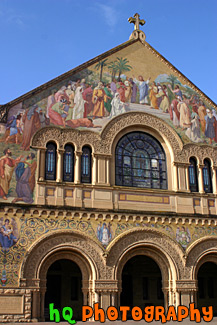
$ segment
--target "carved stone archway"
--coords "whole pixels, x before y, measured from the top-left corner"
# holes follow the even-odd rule
[[[187,257],[186,261],[185,274],[185,278],[188,278],[192,280],[196,280],[198,271],[201,265],[208,261],[212,262],[217,263],[217,241],[216,237],[211,237],[207,237],[200,239],[189,246],[186,252]]]
[[[44,321],[44,301],[46,289],[46,278],[49,267],[56,261],[62,259],[67,259],[76,263],[81,270],[82,280],[83,304],[86,305],[92,305],[95,301],[94,284],[95,280],[103,276],[104,268],[104,261],[102,256],[100,247],[92,240],[89,237],[82,234],[70,231],[61,231],[49,236],[45,236],[39,240],[31,247],[21,268],[21,275],[20,286],[25,287],[32,288],[33,293],[32,300],[32,318]]]
[[[92,284],[93,284],[92,280],[93,276],[92,272],[91,267],[86,259],[81,254],[78,250],[66,245],[62,247],[56,248],[49,253],[49,255],[44,257],[40,264],[37,276],[38,279],[40,279],[40,315],[38,315],[38,311],[33,309],[32,312],[36,316],[33,318],[38,318],[44,321],[44,309],[46,286],[47,278],[47,274],[48,270],[53,263],[57,261],[62,259],[69,260],[77,264],[81,272],[82,276],[82,285],[83,301],[83,305],[93,305],[93,296],[92,298],[93,291]],[[37,303],[33,300],[33,306]]]
[[[193,302],[197,303],[198,282],[197,277],[198,271],[202,265],[206,262],[213,262],[217,265],[217,241],[216,237],[211,236],[207,236],[200,239],[194,242],[187,248],[186,253],[186,262],[184,270],[183,278],[183,282],[189,283],[189,286],[183,289],[189,292],[189,302]]]
[[[120,301],[122,271],[125,264],[133,257],[139,255],[144,255],[153,259],[159,267],[161,271],[163,283],[163,290],[165,298],[165,308],[169,305],[176,304],[176,281],[180,278],[183,273],[184,263],[184,259],[180,256],[184,255],[181,250],[173,240],[155,230],[145,230],[140,228],[138,229],[134,229],[124,233],[124,235],[118,237],[108,250],[107,265],[111,272],[110,276],[118,281],[118,304]]]

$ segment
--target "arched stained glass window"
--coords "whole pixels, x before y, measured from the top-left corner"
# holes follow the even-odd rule
[[[156,139],[149,135],[145,133],[141,132],[133,132],[126,135],[120,139],[118,143],[115,151],[116,167],[116,185],[125,186],[145,188],[167,189],[166,157],[163,149],[160,144]]]
[[[190,162],[190,166],[188,167],[189,175],[189,187],[191,192],[198,192],[198,182],[197,167],[197,163],[195,158],[191,157],[189,161]]]
[[[56,144],[52,143],[48,143],[47,145],[46,156],[46,162],[45,175],[45,179],[48,180],[56,180]]]
[[[66,146],[65,144],[65,149],[64,156],[63,161],[64,159],[63,166],[63,180],[67,182],[73,182],[74,180],[74,147],[71,145],[67,144]]]
[[[91,183],[91,148],[87,146],[84,146],[82,150],[81,163],[81,183]]]
[[[212,193],[212,188],[211,171],[211,165],[209,160],[207,159],[204,160],[203,175],[203,181],[204,191],[207,193]]]

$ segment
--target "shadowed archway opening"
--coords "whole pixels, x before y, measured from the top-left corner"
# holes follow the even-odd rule
[[[199,269],[197,277],[198,281],[198,292],[197,296],[198,308],[200,309],[203,307],[213,306],[213,312],[214,316],[217,316],[217,264],[216,264],[212,262],[204,262]]]
[[[45,320],[49,321],[49,304],[54,302],[54,308],[58,309],[61,316],[63,307],[69,307],[73,308],[73,313],[76,320],[81,320],[81,312],[83,303],[82,284],[82,274],[80,269],[78,265],[74,262],[70,260],[65,259],[61,259],[54,262],[49,268],[47,274],[47,282],[46,286],[47,288],[45,296],[45,307],[44,311],[45,315]]]
[[[155,261],[151,258],[147,256],[143,255],[137,255],[128,260],[125,265],[122,272],[122,288],[120,304],[122,306],[130,306],[131,308],[134,306],[138,306],[143,309],[147,306],[153,305],[158,306],[164,306],[164,296],[162,290],[162,278],[161,271],[159,267]]]

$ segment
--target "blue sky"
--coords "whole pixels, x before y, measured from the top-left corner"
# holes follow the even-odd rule
[[[97,0],[0,0],[0,83],[1,87],[0,98],[0,104],[6,103],[96,56],[128,40],[134,26],[126,20],[137,12],[147,22],[142,28],[146,35],[146,40],[150,44],[217,104],[217,83],[216,79],[217,73],[217,40],[216,36],[217,28],[216,14],[217,10],[217,0],[184,0],[180,1],[170,0],[109,0],[105,1]]]

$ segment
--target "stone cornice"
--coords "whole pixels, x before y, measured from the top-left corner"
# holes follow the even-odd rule
[[[46,216],[46,218],[70,218],[72,219],[77,218],[80,220],[97,220],[101,219],[104,221],[116,221],[118,222],[123,221],[127,222],[131,220],[135,222],[141,223],[145,222],[150,223],[158,223],[163,224],[166,222],[176,224],[180,223],[185,224],[206,225],[204,224],[216,226],[217,224],[217,215],[209,215],[209,216],[198,214],[195,215],[189,214],[166,212],[140,211],[108,210],[88,208],[67,207],[45,206],[34,206],[28,207],[24,205],[18,207],[4,204],[3,203],[0,212],[0,216],[9,217],[17,216],[18,217],[25,217],[23,216],[32,217],[42,217]]]

